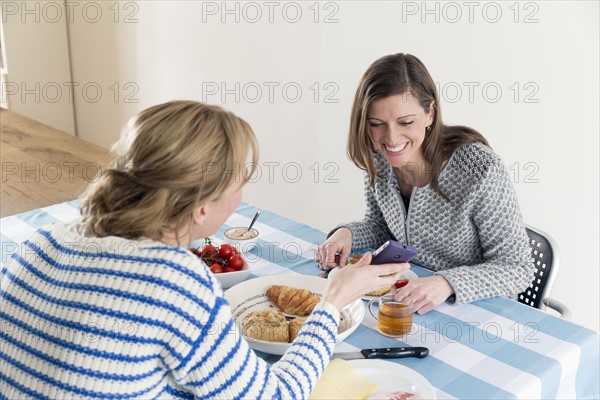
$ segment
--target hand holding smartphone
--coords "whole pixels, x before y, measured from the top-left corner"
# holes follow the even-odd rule
[[[393,240],[389,240],[373,252],[373,257],[371,263],[372,264],[400,263],[410,261],[417,254],[417,250],[413,247],[409,245],[399,243]]]

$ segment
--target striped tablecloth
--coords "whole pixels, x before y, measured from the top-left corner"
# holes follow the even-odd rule
[[[385,337],[376,331],[376,321],[368,314],[356,331],[336,347],[336,351],[350,351],[362,348],[401,346],[424,346],[430,348],[430,355],[424,359],[408,358],[395,361],[420,373],[435,387],[438,398],[522,399],[560,398],[579,399],[600,397],[599,333],[505,298],[494,298],[463,305],[442,304],[422,317],[415,314],[412,333],[401,340]],[[326,238],[323,232],[263,209],[256,226],[262,234],[258,246],[246,255],[252,272],[248,279],[258,276],[278,274],[294,274],[317,275],[321,273],[313,261],[314,248]],[[76,200],[0,219],[1,265],[5,263],[13,253],[20,251],[20,243],[25,240],[38,228],[50,223],[69,221],[78,217],[78,201]],[[215,236],[220,239],[228,227],[247,225],[257,209],[252,205],[243,203]],[[414,265],[412,270],[421,276],[431,274],[426,270]],[[269,355],[261,354],[266,360],[273,360]]]

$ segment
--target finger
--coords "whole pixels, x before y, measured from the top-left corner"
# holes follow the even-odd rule
[[[324,260],[326,255],[325,245],[323,244],[322,244],[317,248],[316,253],[316,260]]]
[[[331,242],[327,242],[324,246],[325,254],[325,260],[328,262],[333,262],[335,258],[336,250],[337,246],[335,243]]]
[[[396,290],[394,297],[397,301],[403,302],[408,301],[410,295],[411,295],[412,291],[412,287],[408,287],[410,286],[408,285]]]
[[[315,262],[320,269],[324,270],[328,269],[330,269],[326,267],[326,248],[325,244],[321,244],[317,249],[315,256]]]
[[[344,266],[348,264],[348,261],[350,253],[350,249],[348,249],[342,248],[341,251],[339,259],[339,264],[340,266]]]
[[[319,267],[322,269],[327,270],[337,267],[339,262],[338,263],[337,257],[335,253],[332,253],[332,250],[333,246],[326,246],[323,250],[321,254],[320,260],[321,262]]]
[[[415,311],[420,315],[422,315],[430,311],[434,308],[433,305],[429,304],[424,306],[422,306],[419,310]]]
[[[382,277],[389,276],[389,278],[394,277],[398,279],[402,273],[409,269],[410,264],[404,263],[396,263],[392,264],[388,264],[374,265],[377,269],[378,275]]]
[[[320,265],[320,268],[323,270],[329,270],[334,268],[337,267],[336,263],[334,262],[325,262]]]
[[[370,265],[372,260],[372,253],[368,251],[362,256],[359,261],[355,263],[355,265],[360,266]]]
[[[426,299],[421,299],[413,304],[413,312],[415,312],[421,315],[425,313],[430,310],[431,304],[430,302],[426,301]]]
[[[327,257],[328,259],[327,255],[323,255],[320,259],[320,261],[318,264],[320,268],[324,270],[328,270],[333,268],[338,265],[336,265],[335,261],[328,260]]]
[[[329,269],[330,268],[336,267],[338,264],[337,260],[336,262],[336,258],[337,250],[336,252],[337,245],[331,242],[326,244],[325,249],[325,255],[323,259],[323,266]]]
[[[413,304],[413,312],[418,312],[416,313],[422,314],[430,310],[431,305],[432,305],[431,301],[426,298],[427,297],[422,297],[418,299],[414,299],[414,297],[412,298]]]
[[[396,291],[394,294],[394,299],[399,302],[404,302],[405,298],[406,300],[406,295],[404,292],[400,291]]]

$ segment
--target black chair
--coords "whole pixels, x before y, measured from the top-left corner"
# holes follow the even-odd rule
[[[552,237],[536,228],[530,226],[526,226],[526,230],[529,238],[532,251],[531,255],[534,261],[536,268],[534,278],[528,289],[518,295],[518,301],[536,308],[543,310],[548,307],[558,312],[562,318],[571,320],[571,312],[567,306],[549,296],[554,285],[559,269],[559,257],[558,248]]]

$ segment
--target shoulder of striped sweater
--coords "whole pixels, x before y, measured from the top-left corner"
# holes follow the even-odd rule
[[[148,257],[154,260],[164,268],[171,270],[169,276],[173,276],[176,272],[182,278],[202,284],[211,290],[215,290],[219,285],[216,279],[204,262],[199,258],[186,249],[170,246],[163,247],[163,246],[144,246],[140,247],[140,254],[144,254]]]
[[[197,260],[196,256],[186,249],[179,247],[144,238],[138,239],[129,239],[116,236],[96,237],[84,235],[81,227],[77,221],[69,223],[59,223],[45,226],[38,230],[37,234],[60,243],[68,243],[74,246],[96,245],[96,250],[105,247],[112,252],[135,255],[133,251],[134,250],[159,257],[168,259]]]
[[[133,254],[135,254],[148,260],[149,263],[160,265],[162,270],[157,272],[170,279],[179,274],[183,278],[189,278],[194,281],[202,283],[209,288],[213,288],[214,284],[214,280],[212,274],[202,260],[186,249],[173,246],[154,244],[140,244]],[[164,271],[169,269],[170,272]]]
[[[67,252],[74,250],[84,255],[97,256],[99,252],[104,252],[107,258],[122,260],[125,266],[129,265],[132,268],[124,268],[131,272],[160,275],[170,280],[175,279],[179,276],[186,277],[204,283],[209,287],[213,287],[208,268],[199,258],[186,249],[147,239],[134,240],[111,236],[101,238],[84,236],[76,223],[69,223],[65,224],[57,224],[39,229],[30,241],[47,241],[60,251]],[[161,269],[149,268],[142,270],[138,268],[141,263],[150,266],[160,265]]]

